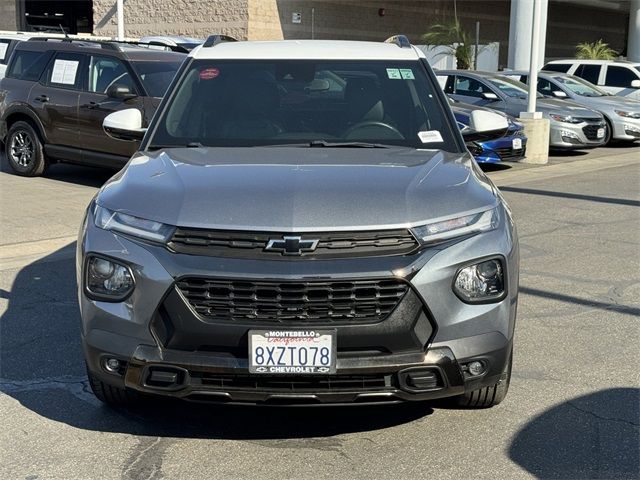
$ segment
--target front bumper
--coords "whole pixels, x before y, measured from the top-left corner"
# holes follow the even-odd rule
[[[499,229],[410,255],[390,257],[284,262],[205,257],[172,253],[161,247],[145,244],[94,227],[92,219],[85,223],[78,246],[77,270],[80,278],[86,253],[103,252],[130,265],[136,280],[136,288],[130,297],[119,303],[90,300],[79,287],[83,342],[88,369],[105,383],[153,394],[194,400],[233,403],[300,404],[371,403],[432,399],[454,395],[497,383],[510,353],[516,316],[518,273],[518,249],[514,228],[504,209]],[[314,324],[313,328],[337,328],[337,374],[323,377],[249,375],[247,361],[247,331],[265,325],[207,321],[196,314],[176,289],[176,280],[186,275],[263,280],[294,279],[402,278],[410,284],[411,295],[407,294],[389,317],[380,322],[349,324]],[[506,266],[507,296],[497,303],[474,305],[463,303],[451,290],[452,279],[458,269],[479,259],[498,256],[503,258]],[[472,377],[465,371],[466,362],[480,360],[487,366],[482,376]],[[104,367],[108,358],[118,359],[123,367],[112,374]],[[175,379],[162,385],[150,378],[155,370]],[[301,328],[301,323],[267,328]]]
[[[550,131],[550,148],[557,149],[577,149],[594,148],[603,145],[606,138],[606,134],[598,139],[596,133],[599,128],[607,128],[606,124],[604,120],[592,121],[575,124],[568,123],[551,120]]]
[[[636,119],[621,117],[617,115],[612,116],[612,138],[616,140],[631,141],[640,140],[640,120]]]

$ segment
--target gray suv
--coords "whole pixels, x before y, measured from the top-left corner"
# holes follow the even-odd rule
[[[464,140],[424,55],[401,36],[384,43],[324,41],[232,42],[213,37],[189,54],[146,132],[138,109],[113,112],[103,121],[106,132],[119,138],[143,138],[138,152],[100,191],[87,209],[78,240],[77,273],[84,351],[91,385],[97,397],[110,404],[123,404],[151,394],[197,401],[261,404],[385,403],[449,397],[457,406],[488,407],[503,401],[509,385],[518,293],[518,241],[512,216],[499,191],[479,168],[464,143],[509,126],[503,116],[487,111],[474,112]]]

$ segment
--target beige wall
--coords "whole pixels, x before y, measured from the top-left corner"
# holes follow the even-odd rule
[[[14,31],[18,29],[17,23],[16,0],[0,0],[0,30],[7,30]]]
[[[246,39],[248,28],[248,4],[250,0],[124,0],[125,35],[129,37],[135,37],[154,34],[173,34],[199,37],[204,38],[211,33],[219,33],[233,36],[239,39]],[[93,0],[94,35],[116,36],[116,0]]]
[[[421,44],[420,36],[427,31],[430,25],[453,18],[453,0],[125,0],[125,34],[132,37],[150,34],[184,34],[203,38],[212,33],[228,34],[240,39],[260,40],[273,39],[298,39],[311,38],[313,7],[314,13],[314,36],[318,39],[351,39],[380,41],[394,34],[402,33],[408,35],[412,43]],[[628,15],[624,10],[617,12],[550,0],[548,19],[546,54],[548,58],[572,56],[577,43],[602,38],[620,51],[625,47]],[[480,21],[480,43],[500,42],[500,65],[505,67],[508,49],[510,0],[457,0],[457,15],[470,34],[475,35],[475,22]],[[116,32],[115,9],[116,0],[94,0],[94,34],[114,36]],[[0,0],[0,9],[15,7],[13,0]],[[302,14],[301,24],[292,23],[293,12]],[[378,15],[380,7],[385,9],[385,16]]]

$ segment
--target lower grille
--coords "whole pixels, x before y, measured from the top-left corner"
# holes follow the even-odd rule
[[[597,133],[600,128],[604,128],[604,126],[600,124],[596,124],[598,125],[588,125],[582,128],[583,132],[588,140],[599,140]]]
[[[525,152],[524,148],[519,149],[515,149],[508,147],[503,148],[497,148],[493,150],[499,155],[502,160],[521,158],[524,157]]]
[[[293,282],[254,282],[197,278],[184,278],[175,283],[178,289],[197,313],[203,317],[214,320],[233,321],[247,321],[284,322],[288,321],[319,322],[361,321],[366,322],[383,320],[394,310],[409,288],[405,282],[396,279],[374,280]]]
[[[284,393],[289,392],[301,393],[310,392],[368,391],[385,388],[391,385],[391,376],[377,375],[353,375],[347,376],[343,375],[318,377],[281,377],[212,374],[200,372],[191,372],[192,386],[200,386],[206,388],[225,390],[241,389],[246,390],[259,390]]]

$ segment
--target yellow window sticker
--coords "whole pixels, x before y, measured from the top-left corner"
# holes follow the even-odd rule
[[[395,68],[387,68],[386,71],[389,79],[402,79],[402,77],[399,69]]]
[[[414,80],[415,78],[412,69],[399,69],[402,79],[409,80]]]

